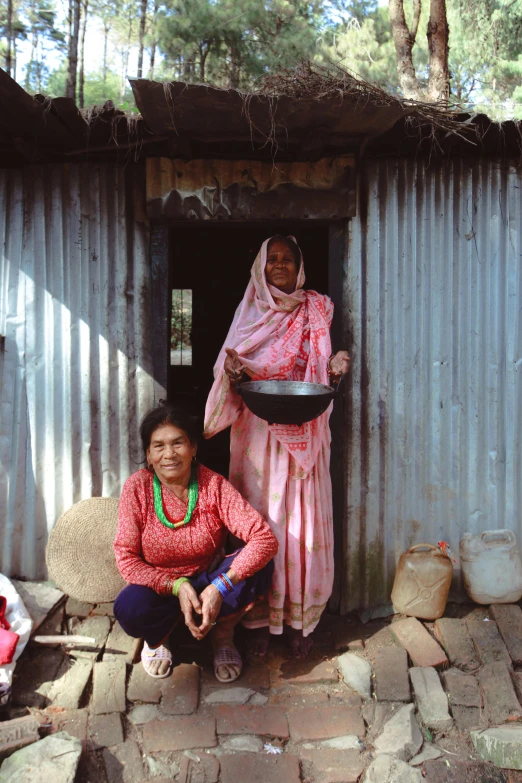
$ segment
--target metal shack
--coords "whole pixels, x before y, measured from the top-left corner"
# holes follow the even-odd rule
[[[129,118],[109,104],[81,113],[71,100],[32,97],[0,70],[0,572],[30,578],[45,578],[44,551],[48,534],[59,515],[77,500],[96,495],[118,496],[122,483],[141,463],[137,429],[143,413],[166,394],[200,414],[212,379],[212,366],[248,279],[250,266],[262,240],[276,232],[295,234],[303,250],[309,286],[329,294],[335,303],[334,346],[351,352],[352,369],[332,418],[336,541],[336,583],[331,609],[342,612],[387,601],[399,554],[413,542],[446,540],[456,553],[462,532],[509,527],[522,539],[522,315],[522,216],[519,130],[516,124],[492,125],[485,117],[453,117],[407,104],[340,74],[302,69],[271,95],[131,80],[140,116]],[[202,459],[213,468],[227,470],[227,435],[206,443]],[[171,333],[174,309],[185,323],[183,337]]]

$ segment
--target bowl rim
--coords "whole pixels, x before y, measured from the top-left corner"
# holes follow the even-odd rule
[[[335,395],[336,391],[333,387],[328,385],[304,381],[295,381],[275,379],[267,379],[263,380],[249,381],[237,385],[235,390],[239,393],[245,392],[249,394],[255,394],[264,397],[281,397],[307,399],[320,399],[330,395]],[[251,388],[252,385],[265,384],[298,384],[301,386],[305,386],[315,387],[318,391],[312,394],[296,394],[286,393],[282,391],[264,391],[258,388]]]

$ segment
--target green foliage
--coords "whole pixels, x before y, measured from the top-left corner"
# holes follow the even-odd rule
[[[124,100],[121,102],[121,97],[122,93],[120,77],[112,71],[108,71],[105,82],[104,80],[102,70],[98,69],[97,71],[88,71],[86,75],[85,86],[84,90],[85,94],[85,105],[88,106],[104,104],[107,100],[111,100],[117,105],[122,103],[127,105],[124,109],[122,104],[120,107],[124,110],[130,110],[132,101],[132,106],[134,106],[134,102],[130,88],[127,85],[123,95]]]
[[[522,117],[522,0],[446,0],[449,26],[449,62],[451,78],[451,97],[464,108],[487,113],[491,118],[500,120],[515,116]],[[356,5],[350,5],[348,19],[329,28],[325,41],[326,46],[322,56],[358,73],[361,77],[376,84],[391,93],[400,93],[394,48],[392,43],[388,9],[362,1]],[[421,85],[426,86],[428,77],[428,50],[426,32],[428,19],[429,3],[424,0],[413,56],[416,72]],[[413,13],[412,0],[405,0],[405,12],[410,29]]]
[[[192,290],[188,289],[172,289],[171,329],[170,345],[171,349],[171,364],[192,364]]]
[[[65,96],[65,88],[67,76],[67,61],[64,59],[57,68],[50,72],[47,78],[46,89],[46,93],[51,97]]]
[[[393,94],[400,94],[395,52],[392,40],[388,8],[377,0],[148,0],[145,34],[144,76],[148,74],[150,59],[154,57],[154,78],[162,80],[183,80],[251,90],[262,76],[306,59],[322,63],[334,62]],[[452,97],[464,107],[486,112],[495,119],[522,115],[522,0],[446,0],[450,34],[450,65]],[[134,102],[126,77],[135,70],[142,0],[89,0],[88,31],[96,30],[103,49],[103,58],[98,45],[96,63],[87,47],[85,67],[85,105],[101,104],[109,99],[133,111]],[[64,95],[66,78],[65,41],[68,24],[58,0],[13,0],[13,33],[17,56],[17,78],[28,91]],[[424,0],[414,51],[414,63],[420,84],[427,84],[429,60],[426,33],[429,9],[429,0]],[[0,67],[6,62],[7,0],[0,0]],[[412,23],[413,0],[404,0],[407,22]],[[20,42],[26,40],[22,59]]]
[[[85,90],[85,106],[102,105],[108,100],[112,100],[118,107],[125,111],[135,111],[134,100],[129,86],[125,91],[124,96],[125,100],[120,103],[121,89],[121,79],[117,74],[109,70],[104,83],[103,70],[99,69],[95,71],[86,71]],[[67,73],[67,61],[64,59],[57,68],[50,73],[47,80],[46,93],[52,97],[64,96]]]
[[[23,16],[23,0],[13,0],[12,36],[15,43],[27,39],[27,23]],[[0,0],[0,66],[4,66],[7,52],[7,40],[1,40],[3,38],[7,39],[8,18],[7,7],[8,9],[7,0]]]
[[[520,88],[522,72],[522,0],[453,0],[448,9],[448,19],[450,27],[450,66],[452,93],[456,100],[478,111],[483,111],[494,119],[503,119],[513,116],[522,116],[522,105],[515,105],[520,102]]]
[[[21,40],[25,39],[27,35],[27,26],[22,15],[23,8],[21,2],[17,2],[17,0],[13,0],[14,15],[12,27],[15,38]],[[5,36],[7,31],[7,0],[0,0],[0,36]]]
[[[25,82],[24,86],[27,91],[40,92],[49,73],[49,69],[46,63],[46,47],[54,44],[59,48],[63,48],[65,41],[65,34],[55,26],[56,12],[49,0],[28,0],[26,7],[27,27],[27,32],[31,42],[31,50],[30,59],[26,67]]]
[[[319,0],[270,0],[244,0],[239,4],[233,0],[167,0],[158,20],[158,44],[165,58],[165,64],[172,69],[173,77],[193,81],[209,81],[219,86],[250,87],[257,77],[274,68],[291,66],[304,57],[314,58],[319,34],[321,7]]]
[[[372,83],[393,94],[398,94],[398,82],[394,47],[390,36],[379,29],[379,20],[375,18],[367,18],[360,21],[354,18],[336,28],[329,36],[325,54],[325,58],[356,74],[365,80]],[[379,8],[379,13],[385,10]]]

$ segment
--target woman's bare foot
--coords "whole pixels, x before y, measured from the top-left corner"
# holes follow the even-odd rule
[[[242,660],[236,648],[232,645],[225,647],[220,647],[214,650],[214,671],[217,681],[224,683],[229,683],[235,681],[240,676],[242,668]]]
[[[234,629],[245,612],[242,612],[233,616],[218,619],[217,624],[209,631],[209,636],[214,652],[214,670],[216,678],[221,682],[232,682],[240,676],[242,667],[242,660],[234,644]]]
[[[304,638],[302,631],[288,627],[287,630],[290,642],[293,657],[297,659],[304,659],[309,655],[313,645],[313,639],[311,634]]]
[[[246,629],[246,636],[245,643],[247,656],[249,660],[258,660],[263,659],[266,655],[268,650],[270,638],[269,627],[262,627],[264,628],[250,629]]]
[[[149,646],[145,641],[143,647],[141,654],[141,658],[144,670],[152,677],[157,678],[165,678],[169,676],[172,666],[172,654],[169,648],[166,644],[161,644],[154,648]]]

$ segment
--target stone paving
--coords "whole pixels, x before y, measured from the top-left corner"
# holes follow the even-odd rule
[[[70,735],[82,741],[79,765],[68,780],[78,783],[353,783],[421,783],[522,783],[522,772],[499,768],[522,764],[522,611],[518,605],[489,608],[449,604],[445,617],[432,624],[397,615],[363,624],[356,616],[322,618],[310,660],[299,662],[290,658],[285,637],[273,637],[266,663],[245,666],[239,680],[228,686],[214,680],[210,644],[195,642],[184,627],[178,634],[173,674],[163,681],[147,677],[139,661],[140,643],[126,636],[112,617],[112,605],[93,606],[70,599],[53,611],[37,632],[82,634],[96,638],[96,647],[45,647],[31,641],[16,667],[11,706],[0,715],[0,752],[33,741],[38,730],[41,738]],[[244,641],[239,630],[238,646]]]

